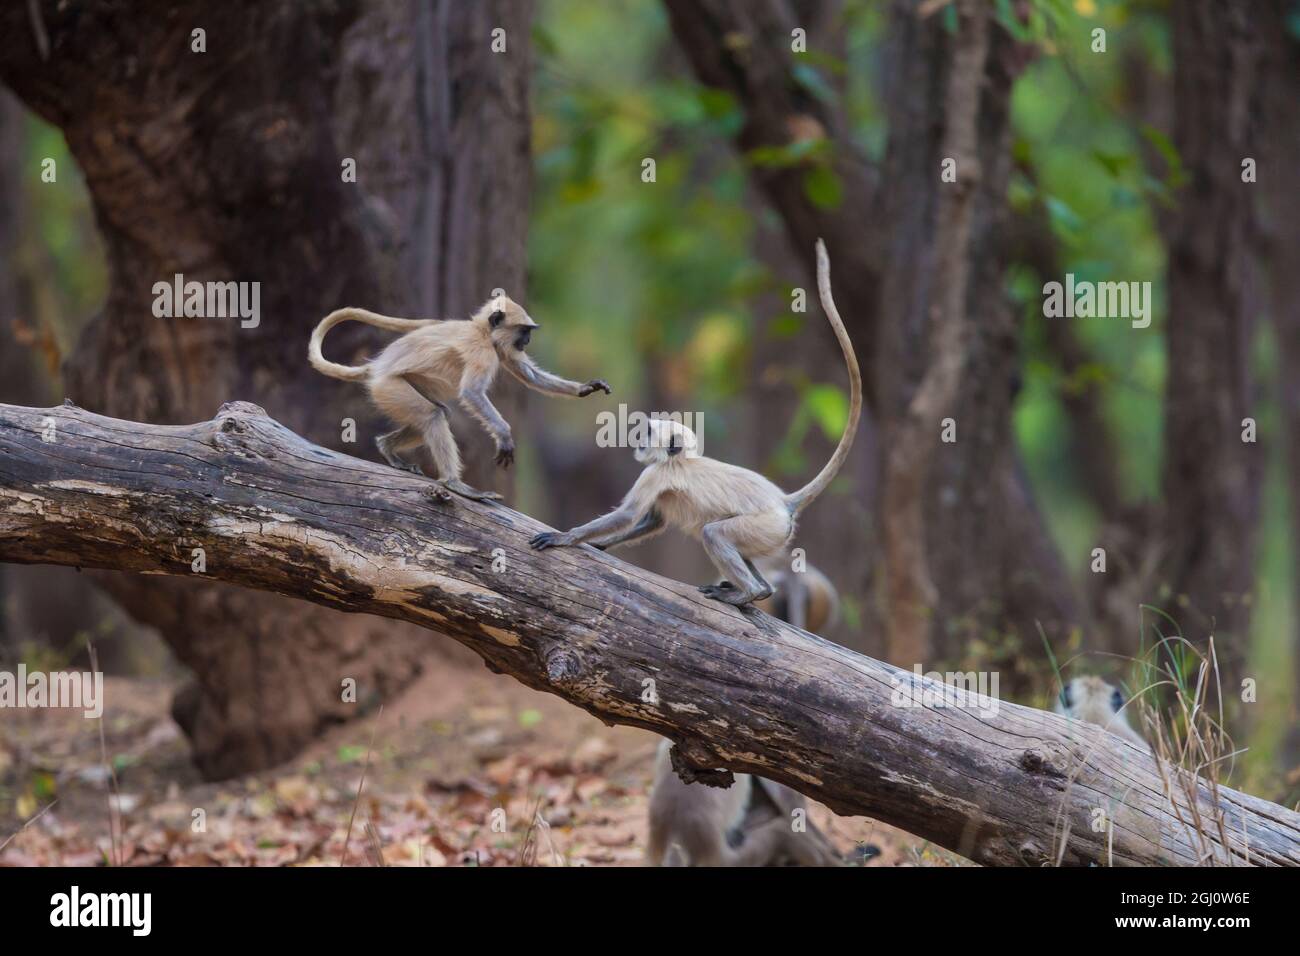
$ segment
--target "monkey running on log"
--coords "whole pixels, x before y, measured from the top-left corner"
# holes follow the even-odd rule
[[[342,308],[325,317],[314,329],[308,347],[309,362],[317,371],[334,378],[365,383],[372,403],[398,427],[375,441],[381,456],[393,467],[421,474],[420,468],[401,455],[424,444],[434,461],[437,482],[446,490],[481,502],[501,498],[497,493],[476,490],[461,480],[462,463],[448,419],[448,402],[457,401],[480,422],[495,442],[496,463],[506,469],[513,463],[515,448],[511,429],[487,395],[501,367],[529,388],[551,396],[584,397],[598,390],[610,394],[610,386],[602,379],[579,384],[556,376],[537,366],[524,351],[538,323],[506,295],[492,298],[467,321],[391,317],[356,308]],[[405,334],[387,346],[377,357],[361,366],[347,366],[328,361],[322,355],[323,338],[334,325],[350,320]]]
[[[824,243],[816,241],[818,286],[821,302],[843,352],[850,380],[851,400],[846,428],[829,462],[809,484],[790,495],[754,471],[697,455],[697,436],[680,422],[662,419],[650,420],[645,443],[636,449],[635,458],[647,466],[615,511],[566,532],[543,532],[529,542],[535,550],[590,542],[600,548],[647,538],[672,525],[697,538],[725,580],[699,588],[706,596],[738,606],[769,597],[774,592],[753,562],[782,553],[793,536],[798,515],[829,485],[846,461],[858,424],[862,405],[861,378],[853,347],[831,296],[829,263]]]

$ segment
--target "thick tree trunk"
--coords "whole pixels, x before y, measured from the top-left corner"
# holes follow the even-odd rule
[[[787,784],[845,814],[868,814],[988,865],[1039,865],[1050,862],[1148,865],[1247,862],[1259,865],[1300,865],[1300,813],[1183,775],[1119,737],[1049,713],[958,692],[828,643],[751,609],[743,611],[702,597],[694,587],[645,572],[590,547],[536,553],[527,546],[539,523],[504,507],[432,499],[430,481],[310,445],[252,405],[234,402],[209,422],[177,428],[106,419],[73,407],[39,410],[0,405],[0,560],[72,564],[192,578],[191,548],[207,550],[207,575],[344,609],[398,618],[448,634],[480,654],[489,667],[572,702],[608,722],[642,727],[674,738],[694,776],[725,781],[712,768],[756,773]],[[308,676],[333,686],[351,673],[340,665]],[[1112,826],[1095,832],[1099,809]],[[936,694],[923,706],[910,691]]]
[[[953,277],[940,273],[937,199],[949,185],[939,182],[942,135],[947,123],[973,120],[949,115],[948,83],[954,42],[936,18],[921,19],[913,2],[897,2],[892,12],[886,88],[890,112],[890,144],[882,175],[870,167],[848,138],[836,110],[807,93],[795,76],[790,29],[800,25],[782,0],[665,0],[674,32],[702,82],[730,91],[747,115],[735,144],[743,152],[825,135],[843,198],[833,209],[816,205],[803,189],[808,167],[750,167],[755,181],[781,216],[791,241],[811,273],[811,243],[822,234],[836,263],[836,295],[862,361],[884,461],[893,453],[890,437],[936,355],[927,346],[933,304],[927,290],[943,288]],[[932,469],[914,475],[922,526],[884,530],[899,514],[880,497],[871,503],[879,530],[868,558],[876,568],[894,567],[885,542],[919,542],[916,555],[935,587],[923,628],[889,634],[888,658],[903,665],[957,657],[970,636],[1007,638],[1003,653],[984,661],[1015,681],[1025,645],[1037,645],[1040,624],[1051,638],[1064,635],[1081,617],[1071,584],[1028,488],[1011,433],[1011,407],[1018,376],[1018,329],[1002,290],[1002,232],[1009,165],[1009,101],[1012,79],[1023,58],[1003,31],[992,27],[978,82],[975,152],[981,174],[966,242],[943,261],[959,262],[968,275],[964,304],[968,328],[951,416],[957,421],[957,441],[935,451]],[[909,491],[909,480],[900,469],[891,482],[899,496]],[[881,618],[891,614],[886,593]]]
[[[326,379],[306,367],[305,344],[314,322],[334,308],[351,304],[400,313],[464,314],[498,287],[522,293],[530,165],[528,142],[528,0],[496,0],[462,11],[450,0],[369,5],[360,17],[357,3],[195,3],[172,2],[165,12],[106,3],[11,5],[0,11],[0,76],[29,106],[60,127],[86,178],[109,250],[112,286],[104,312],[86,333],[68,371],[69,395],[87,407],[134,419],[174,423],[202,417],[230,394],[247,394],[317,441],[339,447],[347,418],[357,421],[355,451],[369,455],[383,424],[366,411],[360,388]],[[110,575],[105,584],[135,616],[157,627],[198,679],[197,692],[178,701],[177,716],[191,733],[196,763],[209,778],[271,765],[292,755],[327,722],[352,715],[330,678],[345,670],[372,700],[416,674],[426,645],[414,629],[335,614],[244,590]],[[260,282],[260,325],[245,329],[237,319],[154,318],[152,286],[179,273],[187,280]],[[349,325],[331,336],[330,352],[356,360],[382,340],[370,330]],[[32,8],[49,36],[48,59],[32,43]],[[507,52],[491,52],[492,28],[507,30]],[[471,455],[486,445],[477,428],[462,435]],[[206,53],[192,50],[192,29],[206,30]],[[356,182],[344,182],[342,163],[356,159]]]
[[[1278,399],[1287,459],[1291,538],[1293,630],[1291,637],[1291,713],[1284,748],[1285,768],[1300,768],[1300,242],[1297,238],[1297,225],[1300,221],[1300,190],[1295,189],[1294,172],[1300,166],[1300,40],[1286,27],[1290,6],[1282,0],[1269,0],[1270,19],[1265,21],[1264,35],[1267,39],[1267,70],[1263,149],[1259,180],[1267,214],[1264,259],[1270,266],[1270,311],[1278,346]]]
[[[1242,181],[1243,159],[1257,154],[1261,143],[1263,19],[1243,5],[1207,0],[1189,0],[1172,13],[1175,97],[1174,138],[1188,181],[1176,196],[1177,210],[1162,223],[1168,246],[1169,316],[1163,487],[1164,596],[1155,599],[1178,621],[1185,636],[1198,642],[1213,634],[1226,698],[1237,699],[1248,646],[1256,562],[1255,542],[1266,444],[1243,441],[1244,419],[1261,417],[1250,368],[1254,313],[1260,304],[1252,288],[1258,226],[1255,211],[1257,186]]]

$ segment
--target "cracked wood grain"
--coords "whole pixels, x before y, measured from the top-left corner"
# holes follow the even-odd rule
[[[843,814],[870,815],[987,865],[1043,865],[1061,857],[1066,864],[1185,865],[1202,862],[1300,865],[1300,814],[1234,790],[1200,788],[1201,815],[1223,819],[1222,833],[1192,833],[1179,821],[1191,818],[1182,795],[1168,798],[1151,757],[1120,738],[1049,713],[1000,701],[995,711],[957,707],[954,688],[931,685],[945,705],[899,706],[896,689],[911,686],[914,676],[788,626],[754,610],[743,611],[702,598],[692,584],[670,581],[588,547],[536,553],[526,543],[543,525],[506,507],[435,499],[430,481],[314,446],[248,403],[224,405],[213,420],[188,426],[149,425],[110,419],[69,405],[45,410],[0,405],[0,561],[120,569],[145,574],[191,575],[191,548],[205,549],[207,576],[348,611],[386,616],[436,629],[476,651],[489,667],[581,707],[606,722],[641,727],[675,739],[688,765],[757,773],[790,785]],[[1114,821],[1113,837],[1090,826],[1098,806]]]

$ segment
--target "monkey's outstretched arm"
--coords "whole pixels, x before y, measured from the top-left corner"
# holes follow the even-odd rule
[[[584,383],[579,383],[565,379],[548,372],[535,364],[527,354],[520,352],[505,359],[503,364],[510,373],[528,387],[544,394],[562,397],[584,397],[600,390],[609,395],[611,389],[604,380],[594,380]]]
[[[612,512],[565,532],[543,532],[530,539],[530,545],[535,551],[557,546],[569,546],[604,538],[633,524],[639,517],[638,513],[626,502]]]
[[[510,426],[491,402],[487,393],[488,381],[475,380],[467,383],[463,386],[460,398],[462,406],[481,423],[494,440],[497,452],[495,459],[496,464],[508,468],[513,462],[515,449]]]
[[[594,546],[603,550],[616,545],[627,543],[653,536],[663,529],[665,525],[664,520],[657,510],[651,509],[634,525],[611,536],[590,541]]]

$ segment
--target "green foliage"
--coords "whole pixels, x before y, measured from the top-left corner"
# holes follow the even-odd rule
[[[805,195],[820,209],[831,210],[838,208],[842,201],[842,185],[838,177],[828,165],[818,165],[810,169],[804,174],[802,182]]]

